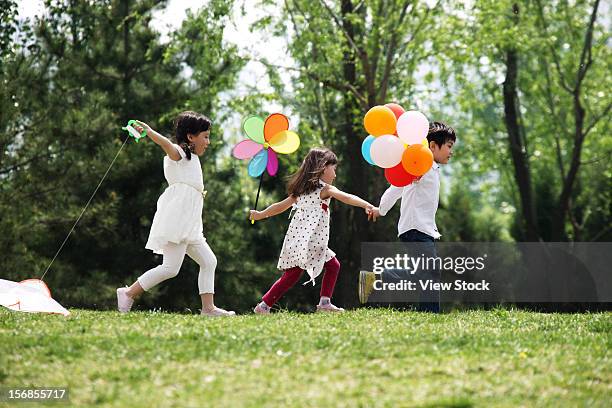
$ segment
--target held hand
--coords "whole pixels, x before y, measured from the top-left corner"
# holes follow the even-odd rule
[[[152,128],[148,125],[145,123],[141,121],[136,121],[133,126],[140,134],[144,129],[146,132],[148,136],[152,131]]]
[[[374,222],[376,222],[377,218],[380,217],[380,213],[379,208],[375,207],[374,207],[368,215],[368,220],[370,220]]]
[[[368,204],[364,209],[367,216],[368,216],[368,220],[370,219],[372,210],[374,209],[374,206],[370,204]]]
[[[254,210],[250,210],[249,213],[249,219],[252,220],[257,221],[262,219],[263,218],[260,211]]]

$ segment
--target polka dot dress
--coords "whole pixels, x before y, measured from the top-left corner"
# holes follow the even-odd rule
[[[311,193],[299,196],[294,207],[295,211],[284,240],[277,268],[283,270],[298,267],[307,271],[314,286],[314,280],[322,271],[324,263],[333,258],[336,254],[328,248],[330,215],[329,210],[330,198],[322,200],[319,195],[326,184],[320,181],[320,187]]]

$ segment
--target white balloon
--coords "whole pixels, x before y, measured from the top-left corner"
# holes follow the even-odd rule
[[[420,143],[427,136],[429,128],[429,124],[425,115],[418,111],[406,111],[399,117],[397,124],[397,133],[400,139],[405,143],[409,145]]]
[[[384,168],[390,168],[396,166],[401,162],[404,149],[404,144],[399,138],[393,135],[383,135],[375,138],[371,145],[370,154],[372,161],[378,166]]]

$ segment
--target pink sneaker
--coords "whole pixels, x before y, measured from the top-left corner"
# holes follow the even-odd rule
[[[211,311],[207,311],[201,310],[201,315],[209,317],[218,317],[231,316],[235,316],[235,312],[233,311],[229,311],[216,307]]]
[[[270,314],[270,309],[271,308],[262,306],[263,301],[257,304],[257,305],[253,310],[255,314]]]
[[[122,313],[126,313],[130,311],[132,306],[134,302],[134,299],[130,297],[127,293],[128,287],[120,288],[116,289],[117,297],[118,311]]]
[[[321,305],[317,305],[317,312],[333,312],[331,313],[338,312],[343,312],[346,310],[344,309],[336,306],[331,303],[326,303],[328,304]]]

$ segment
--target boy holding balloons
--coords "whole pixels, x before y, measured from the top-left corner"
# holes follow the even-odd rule
[[[371,211],[369,218],[375,221],[380,216],[385,216],[401,197],[400,217],[398,223],[398,235],[401,242],[418,242],[419,252],[428,257],[436,257],[434,241],[440,237],[435,221],[435,216],[439,201],[440,180],[439,165],[448,163],[452,155],[452,149],[456,140],[455,130],[441,122],[432,122],[429,126],[426,138],[426,145],[414,142],[406,147],[403,153],[401,162],[392,167],[385,167],[385,176],[392,185],[383,193],[379,206]],[[440,309],[439,291],[426,291],[421,294],[418,310],[438,313]],[[361,303],[365,303],[373,288],[373,284],[376,278],[373,272],[361,271],[359,279],[359,294]],[[420,112],[413,111],[415,115],[411,119],[409,126],[404,129],[400,128],[403,116],[410,112],[406,112],[397,119],[397,131],[401,140],[407,141],[405,129],[414,134],[415,127],[421,127],[418,121]],[[409,272],[402,270],[385,270],[382,274],[383,281],[398,281],[408,278]],[[436,270],[422,272],[419,277],[421,280],[432,279],[435,283],[440,281],[440,272]],[[378,165],[377,161],[386,166],[394,163],[391,159],[386,162],[380,158],[381,154],[371,149],[372,159]]]

